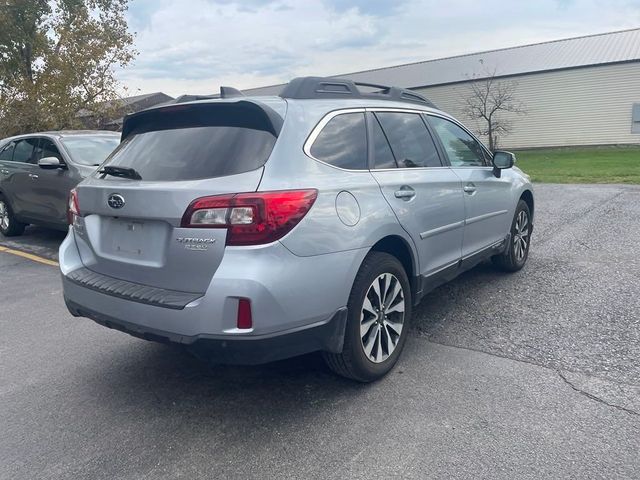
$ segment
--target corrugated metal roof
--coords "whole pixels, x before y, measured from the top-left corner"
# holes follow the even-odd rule
[[[120,98],[119,101],[126,105],[130,105],[138,102],[144,100],[148,99],[155,96],[161,97],[164,99],[171,99],[174,98],[162,92],[152,92],[154,93],[142,94],[134,96]]]
[[[149,105],[144,105],[139,108],[145,108],[152,105],[172,100],[174,98],[162,92],[155,92],[152,93],[120,98],[103,102],[103,105],[107,108],[114,106],[117,108],[125,108],[134,106],[138,103],[143,103],[145,102]],[[89,117],[95,113],[85,108],[82,108],[77,112],[76,117]]]
[[[640,28],[559,40],[425,61],[333,76],[359,81],[410,88],[439,85],[465,81],[472,77],[483,78],[483,72],[496,72],[496,76],[505,76],[629,61],[640,61]],[[283,85],[270,86],[244,90],[244,93],[254,95],[271,95],[279,93]]]

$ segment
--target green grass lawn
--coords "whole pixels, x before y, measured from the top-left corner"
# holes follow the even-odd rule
[[[640,184],[640,146],[619,146],[615,147],[568,147],[549,149],[515,151],[517,158],[517,166],[530,175],[533,182],[560,183],[599,183]]]

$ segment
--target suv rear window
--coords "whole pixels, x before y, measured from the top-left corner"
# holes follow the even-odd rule
[[[277,138],[266,123],[263,127],[256,112],[244,112],[240,109],[231,109],[228,105],[223,107],[211,106],[206,109],[199,105],[197,109],[185,105],[148,113],[148,119],[136,119],[136,126],[107,160],[104,165],[134,168],[145,181],[183,181],[226,176],[254,170],[264,165],[270,155]]]

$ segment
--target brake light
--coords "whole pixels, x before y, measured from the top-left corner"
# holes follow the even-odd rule
[[[190,204],[182,218],[181,226],[188,228],[228,228],[227,239],[227,245],[254,245],[270,243],[283,237],[299,223],[309,210],[317,197],[317,190],[313,189],[299,190],[247,193],[204,197],[196,199]]]
[[[72,225],[74,222],[75,216],[80,216],[80,212],[77,191],[76,189],[72,189],[69,196],[67,214],[67,220],[69,225]]]

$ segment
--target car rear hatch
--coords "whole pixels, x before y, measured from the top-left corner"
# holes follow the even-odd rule
[[[183,228],[183,216],[194,199],[207,196],[256,191],[259,185],[264,165],[273,149],[282,124],[283,117],[266,104],[245,100],[228,102],[207,102],[173,105],[143,112],[127,117],[123,126],[122,143],[97,171],[78,186],[76,192],[78,215],[73,219],[80,255],[85,267],[94,272],[130,282],[176,291],[204,293],[222,259],[226,245],[227,230],[223,228]]]

